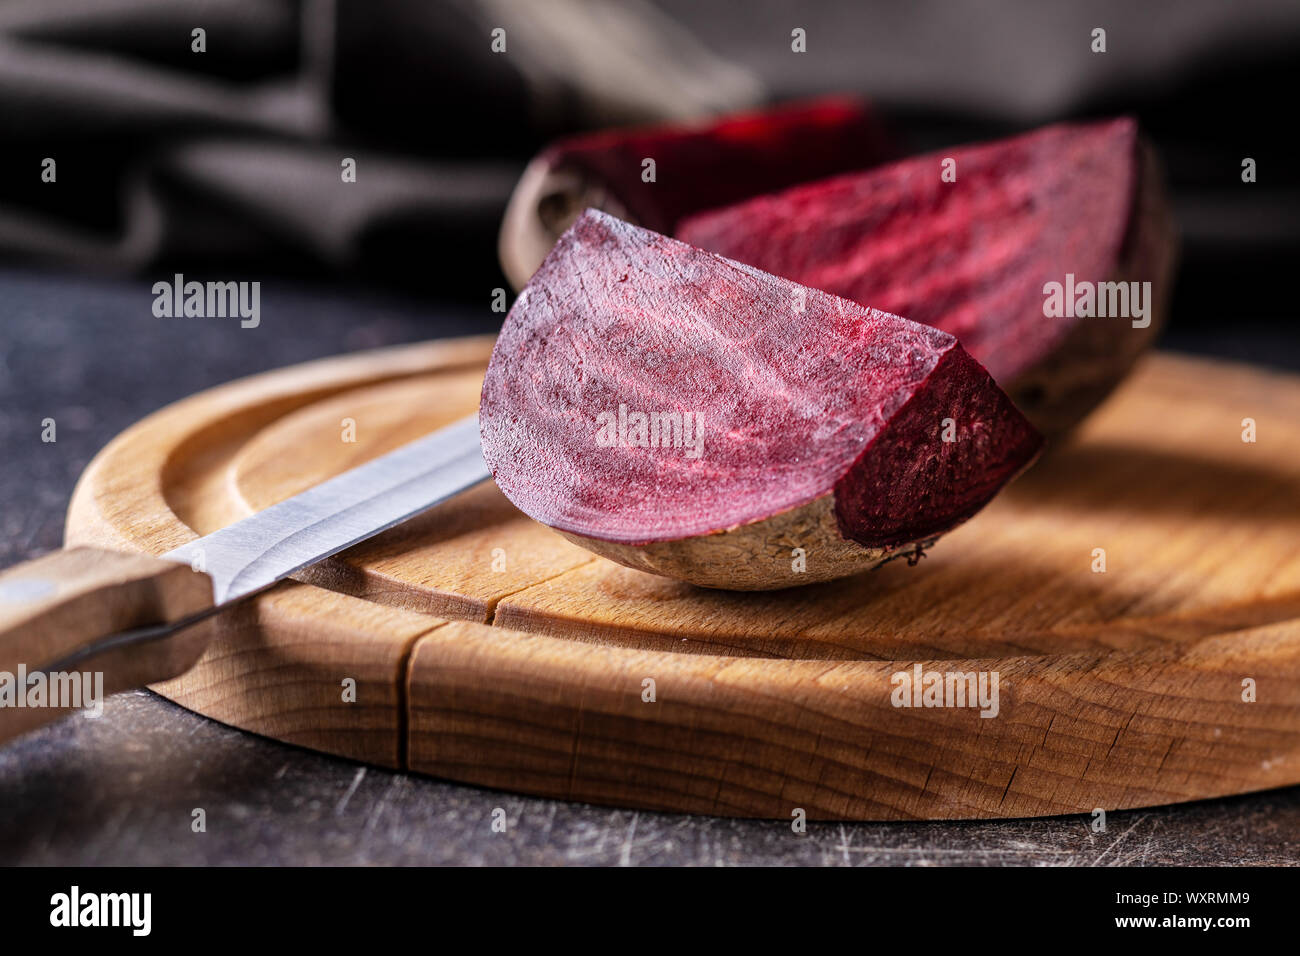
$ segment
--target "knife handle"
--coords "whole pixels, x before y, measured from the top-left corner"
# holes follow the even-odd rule
[[[186,627],[153,640],[134,642],[92,651],[93,646],[111,636],[153,625],[171,625],[213,608],[212,582],[208,575],[182,564],[145,555],[81,547],[57,551],[0,573],[0,743],[84,706],[65,706],[78,697],[69,689],[74,681],[91,694],[110,694],[177,676],[195,663],[207,644],[208,627]],[[59,677],[31,682],[30,675],[52,667]],[[46,684],[43,702],[32,685]],[[29,676],[27,687],[20,684],[20,670]]]

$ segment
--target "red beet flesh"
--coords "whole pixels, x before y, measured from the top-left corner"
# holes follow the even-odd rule
[[[758,521],[833,492],[840,536],[869,547],[889,547],[936,535],[973,514],[1035,455],[1042,440],[983,369],[947,333],[816,291],[590,210],[566,232],[520,295],[503,326],[485,380],[480,411],[484,455],[503,493],[525,513],[557,529],[593,539],[636,545],[684,539]],[[597,440],[602,413],[617,415],[621,404],[631,412],[696,414],[704,437],[698,458],[683,447],[602,446]]]
[[[1078,322],[1110,322],[1115,336],[1138,336],[1122,318],[1044,318],[1044,285],[1073,273],[1078,281],[1103,282],[1118,278],[1132,219],[1138,212],[1139,153],[1136,125],[1129,118],[1083,125],[1060,125],[990,144],[957,148],[795,188],[687,219],[676,233],[683,240],[799,282],[951,332],[1006,388],[1058,348]],[[941,180],[943,159],[956,159],[956,182]],[[1126,278],[1153,279],[1151,274]]]
[[[851,98],[834,97],[730,116],[702,125],[676,125],[606,131],[560,140],[541,155],[552,168],[571,168],[604,185],[638,224],[667,233],[686,215],[852,169],[866,169],[888,158],[885,136],[873,112],[865,103]],[[642,161],[648,157],[656,161],[656,181],[642,182]]]

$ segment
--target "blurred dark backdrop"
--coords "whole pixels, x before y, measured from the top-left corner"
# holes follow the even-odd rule
[[[0,265],[52,278],[73,272],[129,275],[153,281],[180,270],[201,278],[289,279],[326,288],[361,287],[417,301],[482,305],[484,329],[501,320],[486,308],[493,287],[506,285],[496,263],[495,238],[502,208],[524,163],[547,139],[573,130],[698,116],[835,90],[862,93],[877,102],[905,150],[916,151],[1005,134],[1059,119],[1133,112],[1163,153],[1185,245],[1167,342],[1298,366],[1293,300],[1284,282],[1300,248],[1300,196],[1292,156],[1300,4],[1292,0],[1205,0],[1054,3],[1041,0],[818,2],[700,0],[0,0]],[[357,183],[340,182],[341,157],[357,159]],[[1258,183],[1240,181],[1245,156],[1258,162]],[[57,183],[40,181],[45,156],[57,160]],[[791,52],[790,31],[807,31],[807,53]],[[1094,26],[1107,32],[1106,54],[1089,49]],[[491,31],[506,29],[506,52],[491,52]],[[193,52],[195,28],[204,29],[205,53]]]

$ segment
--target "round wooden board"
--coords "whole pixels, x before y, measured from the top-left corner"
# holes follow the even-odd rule
[[[1054,449],[974,520],[941,540],[916,568],[899,561],[854,579],[770,593],[718,593],[633,571],[588,554],[515,511],[489,482],[213,620],[214,641],[194,670],[155,689],[189,708],[240,728],[330,753],[492,787],[623,806],[751,816],[863,819],[1016,817],[1130,808],[1300,783],[1300,379],[1245,367],[1157,354],[1069,442]],[[162,409],[116,438],[86,470],[70,507],[66,541],[161,553],[473,411],[492,341],[467,338],[340,357],[233,382]],[[985,717],[975,707],[895,707],[893,676],[921,671],[998,674],[998,714]],[[1242,441],[1244,418],[1255,420],[1258,441]]]

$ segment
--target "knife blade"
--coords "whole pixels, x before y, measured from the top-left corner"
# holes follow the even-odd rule
[[[481,452],[477,414],[470,416],[338,475],[226,527],[167,552],[161,557],[205,571],[213,580],[214,601],[218,607],[239,600],[396,525],[491,477]]]

